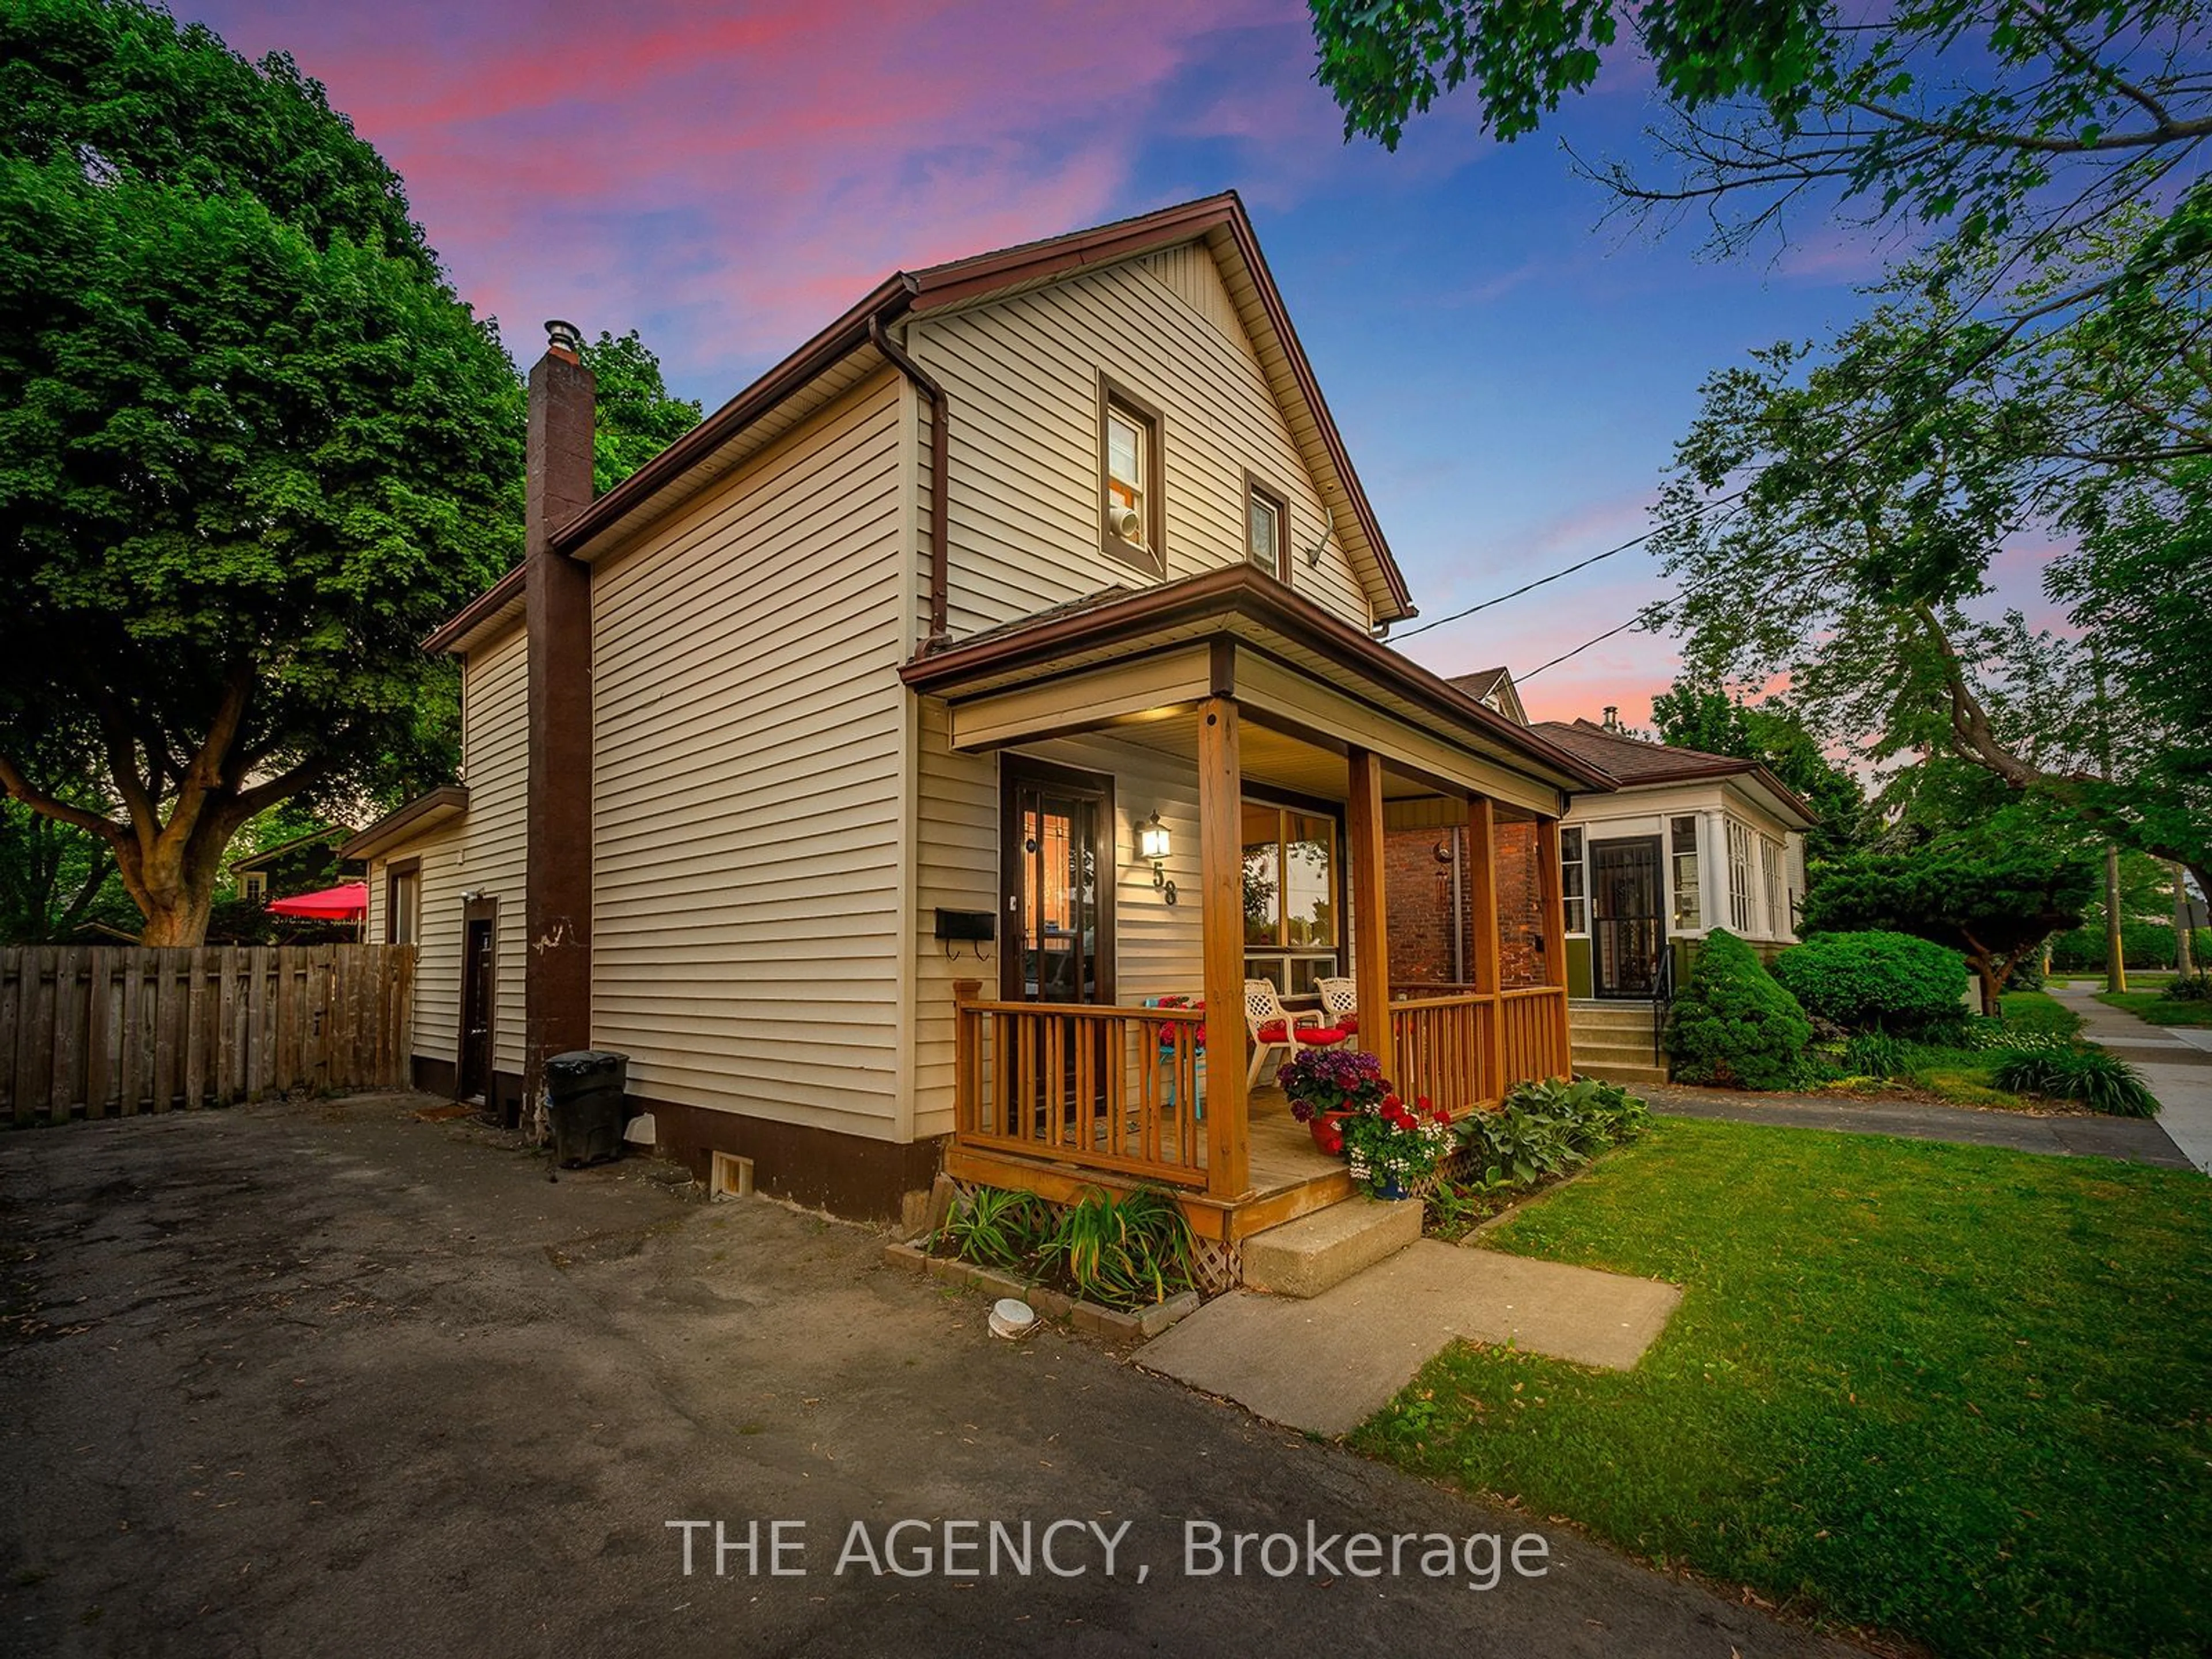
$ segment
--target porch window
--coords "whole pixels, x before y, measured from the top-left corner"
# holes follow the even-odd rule
[[[1751,833],[1746,826],[1732,818],[1726,824],[1731,928],[1740,934],[1749,933],[1752,924]]]
[[[1248,800],[1243,805],[1243,885],[1247,975],[1269,979],[1287,994],[1311,991],[1315,981],[1336,971],[1339,939],[1335,821],[1331,817]]]
[[[1669,830],[1672,883],[1672,930],[1678,932],[1692,932],[1702,927],[1698,843],[1698,819],[1693,817],[1678,817],[1672,818]]]
[[[1584,861],[1584,831],[1579,828],[1562,828],[1559,833],[1561,864],[1561,888],[1565,932],[1573,936],[1589,933],[1586,867]]]
[[[1762,836],[1759,840],[1766,910],[1766,936],[1779,939],[1788,931],[1783,886],[1783,848],[1771,838]]]

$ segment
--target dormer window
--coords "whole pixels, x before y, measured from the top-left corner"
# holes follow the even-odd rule
[[[1102,378],[1100,457],[1102,546],[1109,556],[1155,574],[1164,574],[1159,479],[1159,423],[1156,412]]]

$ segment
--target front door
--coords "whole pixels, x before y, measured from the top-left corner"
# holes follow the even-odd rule
[[[1009,756],[1003,763],[1002,915],[1005,918],[1001,994],[1006,1000],[1104,1005],[1113,996],[1113,811],[1110,779]]]
[[[1661,901],[1662,840],[1653,836],[1592,842],[1589,851],[1594,991],[1601,998],[1642,999],[1651,996],[1665,937]]]
[[[495,1007],[495,922],[492,916],[471,915],[465,918],[460,1035],[456,1073],[456,1098],[463,1100],[482,1099],[490,1107]]]

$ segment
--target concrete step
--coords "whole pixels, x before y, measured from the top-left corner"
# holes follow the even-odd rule
[[[1578,1060],[1585,1058],[1651,1064],[1658,1063],[1653,1045],[1647,1036],[1639,1041],[1620,1042],[1595,1042],[1578,1040],[1572,1043],[1573,1057]]]
[[[1243,1285],[1249,1289],[1302,1298],[1316,1296],[1416,1241],[1421,1235],[1424,1206],[1417,1198],[1389,1203],[1357,1196],[1244,1239],[1242,1249]]]
[[[1586,1011],[1578,1009],[1571,1011],[1569,1024],[1573,1029],[1616,1029],[1650,1028],[1653,1019],[1652,1011],[1647,1006],[1630,1006],[1620,1010]]]
[[[1578,1052],[1574,1061],[1574,1071],[1577,1075],[1626,1085],[1662,1084],[1668,1080],[1665,1070],[1647,1061],[1640,1064],[1613,1061],[1585,1060]]]

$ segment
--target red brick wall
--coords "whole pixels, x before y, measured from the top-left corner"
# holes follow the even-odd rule
[[[1503,984],[1508,988],[1544,983],[1543,956],[1537,947],[1542,935],[1542,894],[1538,875],[1536,825],[1531,821],[1498,823],[1494,834]]]
[[[1464,847],[1464,833],[1448,829],[1386,831],[1385,860],[1392,982],[1396,983],[1449,982],[1455,979],[1452,935],[1455,921],[1462,931],[1463,976],[1473,977],[1474,956],[1467,885],[1461,884],[1462,906],[1456,919],[1452,913],[1452,864],[1436,856],[1439,846],[1449,853]],[[1543,983],[1542,895],[1538,877],[1535,824],[1528,821],[1498,823],[1494,836],[1502,981],[1509,988]]]
[[[1453,979],[1453,862],[1437,856],[1439,847],[1450,855],[1456,851],[1455,832],[1450,829],[1389,830],[1385,832],[1385,870],[1391,981],[1395,983],[1450,982]]]

